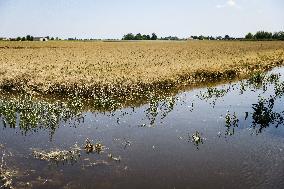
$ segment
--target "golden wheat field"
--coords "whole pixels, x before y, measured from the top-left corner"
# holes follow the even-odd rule
[[[156,42],[73,42],[61,41],[39,42],[3,42],[0,42],[0,87],[2,90],[33,91],[41,94],[52,93],[78,93],[86,95],[91,95],[99,91],[111,93],[120,96],[138,93],[144,90],[151,90],[157,88],[170,88],[179,86],[220,79],[241,77],[257,71],[264,71],[279,65],[283,64],[284,56],[284,42],[274,42],[210,41]]]

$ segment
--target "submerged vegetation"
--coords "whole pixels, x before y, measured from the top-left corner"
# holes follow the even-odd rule
[[[17,125],[17,120],[19,120],[18,125],[24,135],[29,131],[36,131],[39,129],[44,129],[49,130],[51,137],[58,126],[60,121],[67,121],[71,119],[76,119],[80,122],[81,118],[82,102],[76,97],[70,99],[68,103],[66,103],[59,101],[54,102],[50,102],[43,100],[38,100],[27,93],[19,96],[12,98],[6,96],[0,99],[0,116],[2,119],[4,127],[8,127],[15,128]]]
[[[111,111],[110,116],[117,116],[117,124],[120,125],[120,120],[125,115],[129,113],[120,111],[121,107],[125,107],[125,102],[105,96],[102,98],[96,97],[95,99],[87,100],[79,96],[70,96],[66,99],[62,100],[55,100],[51,101],[37,98],[30,94],[20,94],[22,95],[12,97],[2,96],[0,103],[0,116],[2,119],[4,127],[17,128],[18,126],[24,135],[30,132],[35,132],[39,130],[45,130],[49,131],[51,140],[61,121],[66,122],[71,121],[79,123],[84,121],[84,117],[83,112],[88,110],[94,112],[99,111],[97,113]],[[252,121],[252,128],[258,128],[257,133],[261,133],[264,128],[274,125],[277,127],[284,122],[284,112],[276,112],[273,110],[275,101],[284,95],[284,82],[280,80],[280,74],[266,74],[258,72],[237,84],[231,84],[226,87],[210,87],[195,96],[199,99],[208,102],[213,105],[214,108],[218,100],[224,98],[228,92],[239,90],[240,95],[247,91],[255,92],[257,89],[264,92],[271,86],[275,93],[267,99],[260,96],[258,102],[251,105],[253,111],[250,115],[247,111],[245,120],[251,115]],[[140,127],[154,127],[161,121],[168,116],[178,103],[183,103],[175,94],[167,93],[153,93],[147,93],[147,98],[143,99],[148,103],[148,107],[144,109],[145,117],[149,122],[138,126]],[[229,110],[224,117],[226,130],[225,135],[233,135],[239,124],[240,118],[237,117],[236,112],[230,113]],[[99,143],[94,144],[87,138],[84,149],[89,153],[95,152],[100,153],[105,148]],[[191,113],[194,109],[194,101],[189,106]],[[133,113],[136,109],[132,105]]]
[[[79,159],[81,150],[76,144],[69,150],[60,150],[58,149],[50,151],[38,150],[33,150],[33,156],[37,159],[43,160],[56,163],[63,162],[71,163],[71,164],[75,162]]]
[[[0,162],[0,188],[7,189],[12,189],[14,188],[12,183],[13,181],[13,179],[17,173],[17,171],[13,170],[8,167],[6,163],[5,158],[8,158],[7,153],[6,155],[5,149],[2,149],[1,151],[1,148],[5,148],[4,147],[5,146],[0,147],[1,157]]]
[[[237,85],[233,84],[223,88],[209,88],[198,96],[201,100],[212,101],[215,106],[217,99],[224,97],[225,95],[233,90],[239,90],[241,95],[246,91],[254,92],[257,90],[261,90],[264,95],[269,86],[273,90],[273,94],[268,97],[264,97],[259,94],[257,103],[254,103],[251,105],[252,111],[251,113],[245,111],[245,121],[251,115],[252,122],[251,127],[255,130],[256,134],[262,133],[263,129],[267,128],[274,125],[276,128],[284,123],[284,110],[277,113],[274,109],[276,100],[281,100],[284,94],[284,81],[280,81],[281,74],[273,74],[255,73],[248,79],[240,82],[239,87]],[[233,135],[235,132],[235,128],[239,126],[240,117],[239,119],[234,111],[233,115],[228,111],[225,117],[225,124],[226,130],[225,135]]]

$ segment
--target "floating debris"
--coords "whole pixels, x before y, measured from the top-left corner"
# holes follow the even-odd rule
[[[203,138],[202,138],[200,133],[197,131],[191,136],[191,141],[193,142],[195,146],[197,146],[197,149],[199,149],[198,146],[201,144],[203,144]]]
[[[103,150],[103,145],[100,143],[96,143],[95,146],[95,150],[97,153],[101,153]]]
[[[7,189],[12,189],[14,188],[12,184],[13,178],[17,173],[18,172],[14,170],[10,170],[7,166],[5,161],[4,160],[5,154],[6,156],[5,151],[2,155],[2,156],[0,164],[0,188]]]
[[[119,162],[121,161],[121,157],[120,156],[118,157],[113,156],[112,154],[108,154],[108,157],[113,160]]]
[[[84,167],[88,167],[103,166],[107,166],[110,164],[106,161],[102,160],[98,160],[94,162],[90,162],[86,165],[84,165]]]
[[[85,142],[85,146],[84,148],[88,154],[89,153],[90,153],[94,151],[94,146],[88,138],[87,138]]]
[[[41,150],[43,151],[33,150],[33,153],[32,153],[35,158],[42,160],[54,162],[68,162],[72,163],[77,161],[79,158],[81,154],[80,153],[81,149],[76,145],[69,150],[59,150],[47,151]]]
[[[85,142],[85,145],[84,149],[85,149],[87,153],[97,152],[98,154],[102,153],[104,148],[106,147],[104,146],[100,143],[92,144],[92,142],[87,138]]]

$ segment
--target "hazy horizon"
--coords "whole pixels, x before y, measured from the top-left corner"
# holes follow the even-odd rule
[[[149,0],[125,0],[120,2],[113,0],[107,0],[103,1],[93,0],[78,1],[74,0],[0,0],[0,17],[1,21],[0,30],[0,36],[5,37],[13,37],[30,35],[37,36],[51,36],[63,38],[73,37],[82,38],[120,39],[124,34],[131,33],[135,33],[150,34],[154,32],[160,37],[171,36],[176,36],[184,38],[194,35],[202,35],[223,36],[227,34],[234,37],[242,37],[249,32],[255,33],[257,31],[263,30],[272,32],[284,30],[284,1],[278,0],[204,0],[200,1],[186,0],[157,0],[153,2]]]

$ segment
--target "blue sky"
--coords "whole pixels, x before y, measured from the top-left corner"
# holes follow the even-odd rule
[[[57,36],[63,38],[69,37],[90,38],[120,38],[125,34],[130,32],[135,33],[150,33],[155,32],[160,36],[171,36],[187,37],[193,35],[211,35],[215,36],[228,34],[231,36],[240,37],[249,32],[255,32],[259,30],[275,31],[284,30],[284,0],[0,0],[0,36],[12,37],[23,36],[30,34],[34,36]]]

